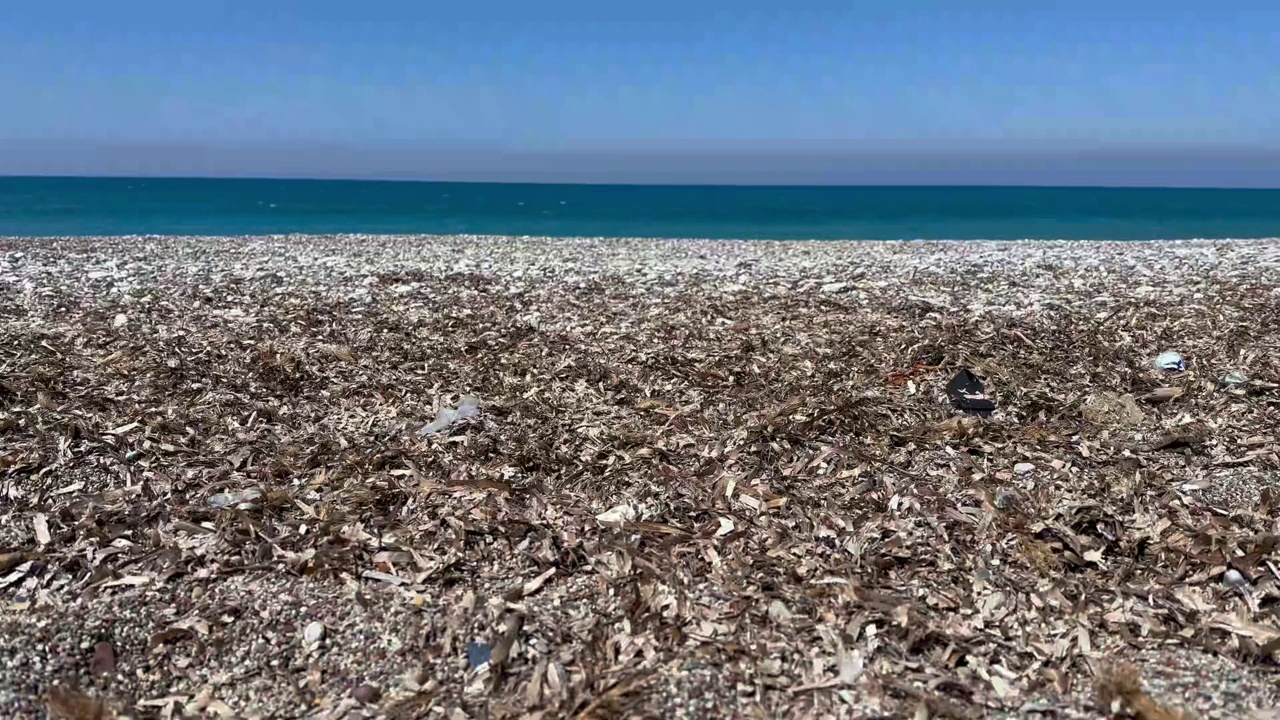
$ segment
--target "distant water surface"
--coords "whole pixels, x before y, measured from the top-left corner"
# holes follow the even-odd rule
[[[399,233],[633,237],[804,239],[1010,239],[1035,238],[1140,240],[1144,239],[1280,237],[1280,190],[1045,188],[997,187],[786,187],[485,184],[235,179],[7,178],[0,178],[0,235],[41,236],[157,234],[243,235],[289,233]]]

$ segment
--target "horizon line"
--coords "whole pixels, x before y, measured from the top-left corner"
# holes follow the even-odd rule
[[[134,175],[96,174],[46,174],[8,173],[0,170],[0,180],[115,180],[248,181],[333,182],[461,185],[486,185],[576,187],[735,188],[775,189],[890,188],[947,189],[961,188],[984,189],[1113,190],[1255,191],[1264,192],[1280,191],[1280,184],[1271,186],[1103,184],[1063,184],[942,183],[796,183],[778,184],[774,183],[648,182],[631,182],[619,181],[597,182],[493,180],[453,180],[449,179],[341,176],[249,175],[197,175],[175,174]]]

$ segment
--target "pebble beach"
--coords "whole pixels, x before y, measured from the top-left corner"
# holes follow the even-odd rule
[[[798,242],[449,236],[277,236],[248,237],[0,238],[0,718],[241,718],[904,718],[1266,718],[1280,706],[1280,523],[1280,240],[1120,242]],[[996,411],[988,418],[957,411],[944,388],[964,368],[981,378]],[[1177,371],[1154,366],[1164,351],[1186,360]]]

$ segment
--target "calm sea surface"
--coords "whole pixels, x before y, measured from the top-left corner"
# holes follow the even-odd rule
[[[398,233],[707,238],[825,239],[1116,239],[1251,238],[1280,236],[1280,190],[1121,189],[980,187],[786,187],[533,185],[279,180],[32,178],[0,178],[0,235],[32,236],[158,234]]]

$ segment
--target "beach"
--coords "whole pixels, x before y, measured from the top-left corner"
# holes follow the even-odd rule
[[[1123,242],[813,242],[345,235],[0,239],[0,717],[39,717],[50,702],[107,717],[348,718],[371,717],[999,717],[1094,718],[1147,701],[1193,718],[1238,718],[1280,705],[1274,670],[1280,639],[1276,508],[1280,505],[1280,240]],[[996,412],[985,418],[955,410],[944,388],[966,367],[982,379]],[[1178,352],[1185,368],[1156,369],[1157,355]]]

